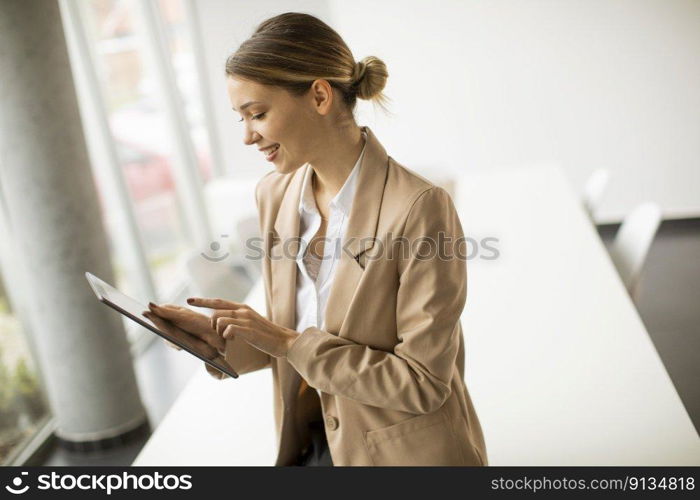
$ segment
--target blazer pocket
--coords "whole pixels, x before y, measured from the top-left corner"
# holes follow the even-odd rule
[[[462,465],[463,461],[459,446],[445,414],[442,409],[430,414],[419,415],[390,426],[365,432],[365,442],[368,453],[374,465],[381,466],[439,466]]]

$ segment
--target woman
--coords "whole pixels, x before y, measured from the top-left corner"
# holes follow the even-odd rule
[[[191,298],[187,303],[215,310],[211,317],[175,306],[151,306],[151,318],[163,328],[193,333],[240,374],[270,367],[273,373],[275,413],[279,444],[277,465],[487,465],[487,457],[481,427],[464,382],[464,347],[460,318],[466,299],[466,262],[457,252],[436,248],[440,242],[465,243],[459,219],[448,193],[391,159],[369,128],[356,125],[353,113],[357,97],[382,102],[387,73],[384,63],[373,56],[356,63],[348,47],[336,32],[313,16],[288,12],[264,21],[225,63],[230,101],[245,127],[244,142],[259,149],[276,168],[257,183],[256,196],[264,242],[263,272],[268,316],[264,316],[246,305],[219,299]],[[212,375],[223,377],[217,370],[207,367]]]

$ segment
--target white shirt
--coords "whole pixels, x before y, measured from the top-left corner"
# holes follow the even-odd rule
[[[334,272],[342,250],[342,240],[346,231],[356,188],[357,179],[365,149],[367,136],[363,130],[365,145],[348,177],[340,190],[330,202],[330,210],[324,243],[324,258],[320,260],[307,250],[312,239],[321,226],[321,217],[314,198],[311,181],[313,169],[308,167],[303,180],[299,206],[300,220],[300,246],[297,258],[296,299],[296,331],[301,332],[311,326],[325,329],[325,310],[333,279]]]

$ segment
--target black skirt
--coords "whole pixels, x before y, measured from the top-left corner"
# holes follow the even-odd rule
[[[323,421],[310,423],[310,430],[311,442],[305,453],[303,453],[296,465],[303,466],[333,466],[331,457],[326,438]]]

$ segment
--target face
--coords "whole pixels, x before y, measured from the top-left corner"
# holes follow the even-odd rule
[[[233,77],[227,77],[227,88],[232,107],[244,128],[243,137],[244,144],[256,147],[265,160],[272,162],[276,170],[281,173],[290,173],[308,162],[313,162],[315,153],[322,149],[325,119],[333,99],[324,94],[324,89],[332,94],[332,90],[324,80],[320,85],[320,96],[317,87],[318,79],[313,85],[309,92],[301,96],[295,96],[283,89]]]

